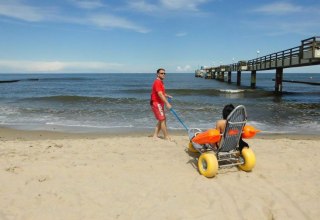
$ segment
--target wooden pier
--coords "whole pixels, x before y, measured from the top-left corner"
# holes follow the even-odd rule
[[[275,70],[275,92],[281,95],[282,91],[282,82],[290,82],[287,80],[283,80],[283,69],[286,68],[300,67],[320,64],[320,36],[316,36],[301,41],[301,45],[299,46],[271,54],[246,61],[239,61],[239,62],[227,65],[222,65],[215,67],[207,67],[203,69],[206,73],[206,78],[216,79],[218,80],[225,81],[225,73],[227,73],[227,82],[231,84],[231,75],[232,71],[237,71],[237,85],[241,85],[241,75],[242,71],[251,71],[251,88],[256,88],[256,77],[257,71],[270,70]],[[314,84],[315,85],[319,84],[316,81]]]

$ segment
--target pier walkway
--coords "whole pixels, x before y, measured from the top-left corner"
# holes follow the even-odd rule
[[[215,67],[207,67],[200,70],[196,70],[196,76],[201,72],[205,71],[205,77],[208,78],[224,81],[225,73],[228,73],[227,78],[227,82],[231,84],[231,72],[236,70],[237,74],[237,85],[241,85],[241,71],[251,71],[251,88],[256,88],[256,75],[257,71],[272,70],[276,70],[275,77],[275,93],[282,93],[283,72],[283,68],[304,67],[302,66],[318,65],[320,64],[320,36],[315,36],[301,41],[301,45],[292,48],[253,59],[246,61],[239,61],[239,62],[227,65],[222,65]]]

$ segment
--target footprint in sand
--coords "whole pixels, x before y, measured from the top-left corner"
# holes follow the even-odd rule
[[[21,172],[22,170],[23,169],[17,166],[13,166],[5,169],[7,172],[16,173],[16,174]]]

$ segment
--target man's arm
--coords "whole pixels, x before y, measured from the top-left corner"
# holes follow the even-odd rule
[[[172,108],[171,104],[169,103],[166,97],[162,92],[163,91],[159,91],[158,94],[161,100],[165,103],[167,108],[170,109]]]

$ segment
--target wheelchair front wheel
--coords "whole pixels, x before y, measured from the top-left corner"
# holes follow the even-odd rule
[[[198,167],[200,174],[201,174],[206,177],[210,178],[215,176],[217,174],[218,170],[218,162],[216,156],[212,153],[202,153],[199,158],[198,163]]]

